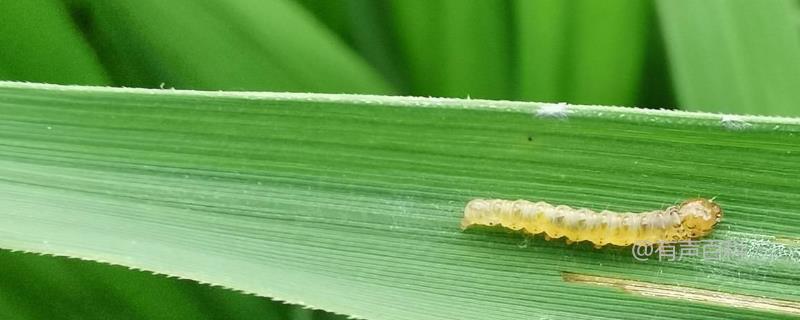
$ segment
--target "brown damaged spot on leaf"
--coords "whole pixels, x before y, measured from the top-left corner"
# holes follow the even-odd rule
[[[672,285],[668,285],[622,279],[616,278],[595,276],[566,272],[562,272],[563,281],[618,288],[630,293],[649,297],[684,300],[693,302],[748,309],[761,311],[776,312],[794,315],[800,315],[800,302],[757,297],[753,296],[736,294]]]

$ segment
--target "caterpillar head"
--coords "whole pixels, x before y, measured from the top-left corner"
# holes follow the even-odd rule
[[[723,214],[721,207],[711,200],[700,198],[687,200],[678,207],[678,213],[681,219],[681,223],[690,238],[697,238],[702,237],[710,233],[718,222],[720,222]]]

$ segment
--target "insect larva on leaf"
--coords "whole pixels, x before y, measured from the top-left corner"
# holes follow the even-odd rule
[[[722,209],[711,200],[700,198],[685,201],[679,205],[660,210],[638,213],[617,213],[608,211],[596,212],[585,208],[577,209],[562,205],[555,206],[544,202],[531,202],[523,200],[475,199],[467,203],[461,225],[462,230],[474,225],[493,226],[497,225],[514,230],[521,230],[530,234],[544,233],[546,238],[555,238],[566,237],[568,243],[583,241],[588,241],[599,247],[609,244],[621,246],[626,246],[641,242],[679,241],[703,237],[711,232],[722,217]]]

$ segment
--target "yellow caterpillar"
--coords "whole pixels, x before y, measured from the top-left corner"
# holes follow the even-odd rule
[[[568,243],[583,241],[591,241],[597,248],[607,244],[626,246],[641,242],[668,242],[685,240],[703,237],[711,232],[722,217],[722,209],[711,200],[698,198],[685,201],[679,205],[660,210],[638,213],[619,213],[604,211],[598,213],[588,209],[576,209],[563,205],[554,206],[545,202],[531,202],[523,200],[473,199],[466,206],[461,226],[462,230],[475,225],[493,226],[499,225],[512,230],[521,230],[530,234],[544,233],[546,238],[555,238],[566,237]]]

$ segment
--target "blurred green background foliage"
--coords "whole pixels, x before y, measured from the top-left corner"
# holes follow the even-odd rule
[[[208,1],[174,0],[28,0],[2,2],[0,9],[0,75],[1,79],[52,83],[211,90],[242,90],[382,94],[496,99],[670,108],[751,114],[796,115],[800,81],[799,1],[710,0],[706,1],[562,0],[403,0],[381,1],[359,0],[216,0]]]
[[[188,89],[350,93],[475,98],[668,108],[716,112],[793,116],[800,115],[800,33],[800,2],[793,0],[754,1],[746,0],[605,0],[470,0],[207,0],[1,0],[0,5],[0,79],[65,84]],[[322,319],[339,317],[184,281],[93,263],[4,252],[0,254],[0,316],[11,319],[142,318],[198,319]]]

